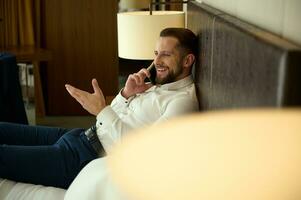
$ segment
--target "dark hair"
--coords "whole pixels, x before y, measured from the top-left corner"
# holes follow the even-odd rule
[[[164,28],[160,33],[160,37],[172,37],[176,38],[179,42],[179,47],[188,53],[190,53],[194,54],[195,57],[197,57],[198,51],[197,52],[198,46],[198,41],[197,37],[191,30],[183,28]]]

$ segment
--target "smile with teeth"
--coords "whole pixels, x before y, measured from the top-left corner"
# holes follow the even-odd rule
[[[163,73],[167,71],[169,69],[165,68],[157,68],[157,73]]]

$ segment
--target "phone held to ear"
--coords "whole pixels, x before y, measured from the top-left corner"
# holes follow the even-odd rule
[[[151,76],[148,78],[147,79],[154,85],[157,83],[155,82],[156,76],[156,70],[154,62],[152,62],[147,68],[148,72],[149,71]]]

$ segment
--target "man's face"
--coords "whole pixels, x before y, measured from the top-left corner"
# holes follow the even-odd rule
[[[178,41],[176,38],[172,37],[160,37],[157,43],[156,48],[154,52],[155,54],[155,58],[154,62],[156,67],[157,76],[156,77],[156,83],[160,84],[164,84],[176,81],[182,78],[183,66],[183,56],[179,50],[180,49],[176,48]]]

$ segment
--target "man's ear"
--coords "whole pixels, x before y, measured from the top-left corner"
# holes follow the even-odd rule
[[[187,55],[186,55],[184,60],[182,61],[184,62],[183,65],[185,67],[193,66],[191,65],[193,64],[195,60],[195,56],[193,54],[189,54]]]

